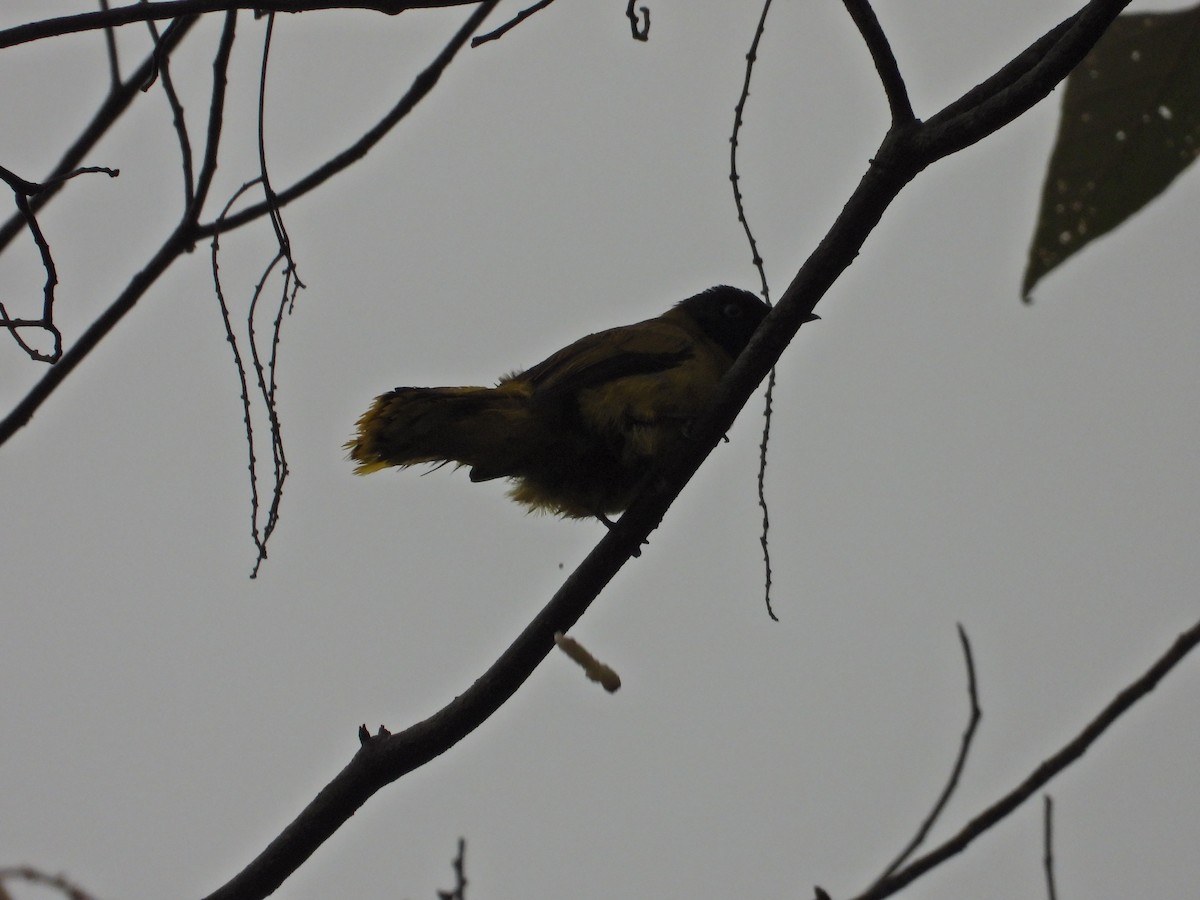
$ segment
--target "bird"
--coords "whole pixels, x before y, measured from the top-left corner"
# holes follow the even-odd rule
[[[390,467],[404,468],[424,463],[468,468],[472,483],[504,478],[513,482],[508,495],[529,510],[571,518],[596,518],[611,526],[609,516],[627,509],[654,468],[688,440],[688,425],[708,407],[717,385],[770,309],[752,292],[720,284],[681,301],[657,317],[583,336],[529,369],[504,375],[495,386],[399,387],[378,397],[356,423],[356,435],[343,446],[360,476]]]

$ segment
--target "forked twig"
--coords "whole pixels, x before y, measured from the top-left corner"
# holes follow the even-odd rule
[[[11,318],[4,304],[0,301],[0,327],[6,328],[16,343],[32,360],[54,364],[61,358],[63,353],[62,336],[54,321],[55,289],[58,283],[57,271],[49,245],[38,222],[31,198],[36,197],[50,187],[81,174],[100,172],[116,178],[120,171],[101,167],[84,167],[40,183],[27,181],[0,165],[0,179],[9,185],[14,194],[14,203],[27,228],[38,251],[46,276],[43,288],[43,305],[41,317],[36,319]],[[52,340],[52,349],[47,353],[37,349],[21,336],[20,328],[39,328],[49,334]]]
[[[866,0],[843,0],[848,12],[860,32],[874,62],[888,101],[894,126],[910,123],[916,120],[904,80],[901,74],[894,54],[870,3]]]
[[[1018,785],[974,817],[956,834],[924,855],[917,858],[859,895],[855,900],[881,900],[894,894],[928,871],[961,852],[972,842],[1010,814],[1089,749],[1123,714],[1144,697],[1200,643],[1200,621],[1177,637],[1172,646],[1141,675],[1120,691],[1077,735],[1044,761]]]
[[[949,778],[937,801],[908,844],[875,881],[876,885],[898,870],[921,845],[940,816],[959,783],[982,714],[978,701],[977,684],[971,644],[963,626],[958,624],[957,629],[964,656],[967,675],[967,685],[970,707],[968,724],[962,735],[959,750]]]

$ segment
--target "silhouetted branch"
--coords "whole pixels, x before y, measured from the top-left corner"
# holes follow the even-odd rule
[[[426,8],[442,8],[476,4],[481,0],[158,0],[152,3],[141,3],[94,12],[55,17],[0,30],[0,49],[20,44],[69,34],[115,27],[135,23],[208,13],[253,10],[257,12],[285,12],[292,13],[338,9],[358,9],[394,15],[407,10]]]
[[[465,839],[460,837],[458,843],[458,850],[452,864],[455,875],[455,887],[450,891],[437,891],[439,900],[465,900],[465,889],[468,883],[465,874]]]
[[[1126,712],[1139,700],[1145,696],[1200,643],[1200,621],[1178,637],[1171,647],[1140,676],[1119,692],[1093,720],[1086,725],[1079,734],[1036,768],[1024,781],[976,816],[955,835],[927,854],[912,861],[909,865],[873,886],[854,900],[879,900],[894,894],[928,871],[962,851],[974,840],[1010,814],[1063,770],[1080,757]]]
[[[154,74],[159,63],[173,52],[198,19],[195,15],[174,21],[164,30],[156,50],[123,82],[108,94],[92,119],[54,167],[44,183],[46,189],[31,199],[31,207],[36,213],[62,188],[62,176],[75,170],[86,155],[120,117]],[[0,252],[25,228],[24,218],[18,213],[0,226]]]
[[[1006,125],[1052,91],[1082,60],[1120,13],[1129,5],[1128,0],[1094,0],[1051,30],[1005,67],[931,118],[926,124],[923,151],[940,158],[969,146]]]
[[[272,206],[265,202],[223,219],[204,225],[197,223],[215,171],[217,143],[213,129],[219,134],[223,109],[212,107],[210,114],[205,158],[201,166],[192,203],[182,219],[142,270],[138,272],[107,308],[0,422],[0,446],[26,424],[37,410],[124,316],[177,258],[191,249],[196,241],[250,222],[268,213]],[[308,192],[360,158],[425,97],[437,82],[442,72],[500,0],[484,0],[427,69],[418,75],[411,88],[387,116],[351,147],[299,182],[277,196],[277,208]],[[224,64],[219,57],[214,63],[214,75],[220,77],[221,86],[214,84],[214,98],[224,96]],[[93,124],[101,134],[108,127],[109,121],[98,116]],[[162,36],[165,45],[172,29],[168,28]],[[226,26],[230,36],[232,26]]]
[[[868,170],[828,232],[720,384],[710,410],[692,423],[691,440],[656,473],[656,477],[569,577],[539,614],[485,673],[436,714],[394,735],[382,730],[376,738],[361,730],[362,746],[349,763],[245,870],[211,896],[210,900],[264,896],[272,891],[377,791],[446,751],[497,711],[528,678],[554,646],[554,632],[567,633],[656,526],[680,491],[730,426],[737,413],[779,357],[803,322],[808,321],[817,302],[854,258],[890,203],[919,171],[936,160],[945,146],[922,125],[892,126]],[[894,891],[954,852],[944,846],[914,861],[879,885],[872,896]],[[1054,47],[1055,63],[1069,71],[1088,49],[1082,41],[1064,41]],[[1114,17],[1128,0],[1094,0],[1084,9],[1093,28],[1099,24],[1097,9]],[[1024,89],[1006,95],[1013,107],[1002,112],[1013,117],[1042,98],[1034,90]],[[980,140],[1000,126],[1003,116],[994,114],[979,120],[972,140]]]
[[[959,750],[948,781],[934,806],[909,843],[895,859],[885,869],[875,885],[892,874],[921,846],[941,814],[958,785],[981,717],[981,711],[979,705],[975,670],[970,642],[965,630],[960,623],[957,628],[966,666],[968,695],[970,706],[968,724],[962,735]]]
[[[751,79],[760,41],[764,33],[766,20],[772,0],[764,1],[750,49],[747,53],[743,85],[735,111],[735,116],[730,142],[730,179],[737,215],[751,252],[752,262],[758,272],[763,300],[770,306],[771,300],[764,264],[746,214],[737,165],[737,154],[741,129],[744,123],[744,113],[749,96]],[[764,601],[770,620],[778,621],[771,601],[772,573],[769,539],[770,521],[765,489],[765,480],[772,419],[776,369],[772,368],[767,378],[763,416],[764,422],[759,448],[759,465],[757,477],[757,497],[762,516],[761,520],[760,543],[762,549],[764,570]]]
[[[446,68],[499,2],[499,0],[484,0],[455,34],[431,64],[416,77],[408,91],[382,119],[350,146],[287,188],[275,194],[275,208],[281,208],[311,191],[364,156],[434,88]],[[220,221],[199,225],[197,237],[210,237],[219,227],[222,232],[227,232],[255,220],[268,213],[271,207],[265,201],[225,217]]]
[[[1053,840],[1053,801],[1051,795],[1047,794],[1044,797],[1043,829],[1044,839],[1043,863],[1046,880],[1048,900],[1056,900],[1056,887],[1054,869]]]
[[[842,0],[861,34],[873,59],[887,97],[894,124],[906,123],[914,120],[914,114],[904,81],[889,43],[868,0]]]
[[[220,277],[219,252],[219,234],[213,234],[210,254],[214,289],[227,340],[232,352],[239,385],[248,455],[249,480],[251,495],[251,535],[257,551],[251,577],[256,577],[261,564],[267,557],[267,543],[278,521],[283,486],[289,473],[276,400],[276,364],[283,316],[301,286],[288,253],[281,245],[266,266],[253,291],[246,318],[247,333],[251,362],[255,371],[257,395],[262,401],[269,423],[273,470],[272,498],[264,524],[259,524],[261,509],[255,435],[247,369]],[[280,304],[274,317],[268,359],[264,365],[259,348],[254,324],[259,301],[274,270],[281,263],[285,264]],[[261,176],[238,189],[226,204],[223,214],[247,191],[261,184]]]
[[[187,130],[184,110],[176,91],[170,71],[169,54],[162,52],[162,40],[154,20],[148,20],[146,24],[152,39],[154,48],[150,58],[154,66],[142,88],[143,92],[148,91],[155,79],[161,79],[163,90],[172,113],[172,117],[180,148],[180,155],[184,189],[184,207],[190,209],[194,200],[194,180],[192,150]],[[113,29],[107,28],[105,34],[111,34]]]
[[[119,171],[100,167],[81,168],[41,184],[26,180],[0,165],[0,178],[13,190],[15,207],[25,223],[38,250],[46,276],[44,284],[42,316],[38,319],[11,318],[4,304],[0,301],[0,327],[6,328],[15,341],[33,360],[50,363],[58,362],[62,355],[62,336],[54,321],[55,288],[58,282],[57,271],[49,245],[37,220],[31,199],[46,190],[51,184],[63,182],[79,174],[103,172],[111,177],[119,175]],[[52,351],[44,353],[23,339],[19,329],[27,327],[38,328],[52,336]]]
[[[501,37],[506,33],[537,12],[549,6],[555,0],[541,0],[531,6],[518,12],[514,17],[492,31],[485,34],[474,37],[471,42],[472,49],[484,43],[495,40]]]
[[[66,876],[61,874],[53,875],[29,866],[0,868],[0,893],[7,894],[6,890],[3,886],[5,882],[14,881],[21,881],[40,886],[59,893],[70,900],[94,900],[92,895],[69,880]]]
[[[643,42],[648,41],[650,26],[650,9],[645,6],[635,9],[635,0],[628,0],[626,12],[626,17],[630,20],[631,34],[634,39]],[[639,22],[638,11],[643,17]]]
[[[209,898],[213,900],[264,896],[272,891],[377,791],[446,751],[492,715],[528,678],[554,646],[554,632],[567,633],[660,521],[676,496],[724,434],[756,385],[763,379],[826,290],[854,258],[890,203],[920,170],[937,159],[938,144],[927,139],[921,126],[892,127],[867,172],[828,232],[720,384],[710,410],[691,424],[691,440],[657,472],[654,479],[511,645],[482,676],[436,714],[394,735],[382,730],[374,739],[362,729],[362,746],[349,763],[245,870]],[[887,878],[875,891],[894,891],[952,852],[942,847]],[[1059,45],[1054,52],[1081,56],[1088,48],[1073,42]],[[1094,0],[1086,9],[1105,8],[1114,16],[1122,4],[1108,0]],[[1010,102],[1031,105],[1039,99],[1031,90],[1011,95]],[[998,126],[999,117],[980,121],[977,141]]]
[[[106,50],[109,61],[111,85],[109,90],[115,90],[119,89],[121,81],[119,60],[114,29],[107,26],[104,31]],[[108,0],[100,0],[100,6],[103,11],[109,11]]]

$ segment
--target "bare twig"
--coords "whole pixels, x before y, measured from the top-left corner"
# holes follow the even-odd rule
[[[276,363],[283,316],[296,291],[302,286],[284,249],[280,249],[265,269],[253,292],[247,315],[248,341],[258,389],[269,423],[273,473],[272,499],[260,535],[258,526],[259,510],[258,494],[255,484],[257,477],[252,435],[247,414],[247,438],[250,450],[250,463],[252,487],[252,519],[258,555],[251,573],[251,578],[256,577],[262,562],[267,558],[267,543],[278,522],[284,484],[289,473],[276,400]],[[271,273],[279,262],[284,263],[281,297],[273,322],[268,359],[264,366],[255,330],[257,307]]]
[[[266,148],[265,121],[267,72],[275,15],[269,12],[265,31],[260,74],[257,120],[257,137],[261,183],[278,246],[278,257],[270,263],[254,293],[247,316],[248,337],[259,391],[269,422],[272,454],[273,476],[272,500],[263,526],[258,558],[251,573],[252,578],[256,576],[261,564],[266,558],[266,545],[278,522],[284,484],[289,473],[276,400],[276,369],[283,317],[286,309],[293,308],[296,294],[303,286],[293,254],[291,242],[269,178]],[[255,313],[267,276],[279,258],[285,262],[281,297],[273,322],[267,362],[264,366],[255,331]],[[258,513],[256,508],[253,512],[256,520]]]
[[[481,0],[157,0],[151,4],[139,1],[135,4],[91,13],[81,13],[46,19],[0,30],[0,49],[20,44],[69,34],[114,27],[152,20],[160,20],[207,13],[246,10],[295,13],[334,9],[360,9],[395,15],[407,10],[475,5]]]
[[[35,868],[27,866],[18,867],[0,868],[0,892],[8,893],[3,887],[4,882],[20,880],[46,888],[59,893],[70,900],[94,900],[92,895],[72,882],[63,874],[52,875]]]
[[[1080,10],[1053,28],[1003,68],[928,120],[922,130],[922,152],[939,158],[967,147],[1005,126],[1034,103],[1043,98],[1075,68],[1112,22],[1129,4],[1129,0],[1092,0]]]
[[[465,838],[460,837],[458,843],[458,850],[452,864],[455,875],[455,887],[450,891],[437,891],[439,900],[465,900],[465,890],[468,882],[465,873]]]
[[[251,492],[251,536],[259,553],[253,570],[256,574],[259,562],[266,557],[266,549],[261,537],[258,522],[259,501],[253,421],[246,368],[237,337],[232,325],[232,319],[220,279],[219,250],[219,233],[212,236],[210,252],[214,290],[226,336],[232,352],[238,377],[249,460],[249,480]],[[228,202],[222,214],[229,209],[242,193],[257,183],[257,179],[241,187]]]
[[[1054,869],[1053,838],[1053,800],[1049,794],[1044,794],[1043,824],[1044,844],[1043,864],[1046,880],[1048,900],[1056,900],[1056,885]]]
[[[220,278],[219,253],[219,234],[214,234],[211,243],[211,262],[214,290],[226,336],[232,352],[239,385],[248,455],[248,467],[251,496],[250,533],[258,553],[250,576],[255,578],[261,564],[267,557],[267,542],[277,520],[283,485],[287,472],[274,401],[274,346],[278,339],[279,329],[278,317],[273,334],[271,361],[271,387],[268,391],[256,342],[253,323],[258,301],[275,266],[286,259],[282,250],[278,251],[267,266],[254,289],[247,316],[248,339],[260,394],[267,408],[271,428],[275,483],[272,501],[265,526],[259,526],[260,507],[256,446],[247,370]],[[232,196],[222,211],[223,216],[245,192],[261,183],[261,177],[241,186]]]
[[[549,6],[555,0],[539,0],[535,4],[518,12],[514,17],[492,31],[485,34],[474,37],[471,42],[472,48],[501,37],[510,30],[537,12]]]
[[[250,222],[268,213],[270,206],[264,202],[223,219],[204,225],[196,224],[215,172],[217,150],[212,131],[221,127],[221,110],[213,107],[210,111],[208,150],[200,171],[191,207],[141,271],[136,274],[108,307],[0,422],[0,446],[24,425],[61,384],[128,312],[176,259],[193,247],[196,241]],[[430,92],[442,73],[499,0],[484,0],[425,71],[418,75],[410,89],[392,111],[353,145],[287,190],[277,195],[278,208],[310,191],[363,156]],[[217,59],[214,72],[220,75],[220,95],[224,90],[224,63]],[[162,35],[165,44],[171,28]],[[214,83],[214,99],[219,88]],[[107,123],[97,127],[102,133]]]
[[[635,0],[628,0],[626,14],[630,22],[631,34],[634,39],[639,41],[648,42],[650,26],[650,9],[645,6],[635,9]],[[643,20],[639,21],[638,11],[641,15]]]
[[[741,129],[744,122],[744,114],[749,95],[751,79],[760,41],[765,30],[765,24],[772,0],[764,0],[750,49],[747,53],[743,85],[735,111],[734,123],[730,141],[730,180],[737,214],[751,252],[752,262],[758,272],[763,299],[769,306],[771,302],[764,264],[746,214],[737,165],[737,154]],[[767,378],[763,413],[764,423],[759,449],[759,465],[757,479],[757,496],[762,515],[760,538],[764,568],[764,600],[769,619],[778,621],[771,601],[772,573],[769,539],[770,520],[765,488],[767,457],[773,413],[773,400],[776,370],[772,368]]]
[[[85,167],[40,184],[23,179],[0,165],[0,178],[14,191],[14,202],[19,214],[23,219],[38,250],[46,276],[43,289],[43,307],[40,319],[12,319],[4,305],[0,302],[0,326],[7,328],[14,340],[33,360],[49,363],[56,363],[62,357],[62,336],[54,321],[55,289],[58,283],[57,271],[49,245],[37,220],[31,199],[44,191],[52,183],[65,181],[79,174],[103,172],[113,177],[119,176],[119,171],[98,167]],[[20,329],[26,327],[39,328],[51,336],[52,348],[48,354],[34,347],[21,336]]]
[[[429,66],[417,75],[409,89],[383,118],[350,146],[284,190],[275,193],[275,205],[278,209],[303,196],[363,157],[432,90],[449,64],[498,4],[500,0],[483,0]],[[218,224],[214,222],[201,225],[198,229],[198,237],[210,237],[218,227],[225,233],[269,213],[272,206],[265,201],[230,215]]]
[[[970,708],[968,724],[962,735],[959,749],[949,779],[934,806],[909,843],[886,868],[875,885],[899,869],[923,843],[929,832],[940,816],[959,783],[981,716],[978,698],[976,676],[971,646],[965,629],[959,624],[957,629],[965,660]]]
[[[890,45],[868,0],[843,0],[848,12],[859,30],[873,59],[887,97],[894,125],[907,124],[915,118],[905,83]]]
[[[120,67],[114,29],[110,26],[104,28],[106,48],[110,67],[111,90],[119,89],[121,82]],[[107,12],[110,8],[107,0],[98,0],[101,10]]]
[[[152,39],[154,49],[150,59],[155,63],[152,73],[143,86],[142,91],[148,90],[156,78],[161,78],[164,93],[172,113],[173,124],[178,138],[184,187],[184,208],[191,208],[194,198],[194,181],[192,149],[187,130],[184,109],[176,91],[171,74],[169,62],[169,53],[162,52],[162,39],[154,20],[147,20],[146,24]]]
[[[879,900],[894,894],[928,871],[962,851],[973,841],[1011,813],[1042,788],[1055,776],[1084,754],[1125,712],[1146,695],[1200,643],[1200,621],[1179,636],[1169,649],[1141,675],[1123,689],[1076,736],[1043,762],[1022,782],[976,816],[951,838],[861,894],[854,900]]]
[[[109,93],[91,120],[55,166],[43,184],[47,188],[32,198],[31,205],[36,213],[62,188],[62,177],[76,170],[82,160],[139,94],[142,86],[157,68],[156,54],[160,59],[172,53],[198,19],[194,15],[174,21],[163,31],[161,40],[156,50],[120,86]],[[25,227],[24,218],[18,213],[6,221],[0,228],[0,250],[4,249]]]
[[[185,222],[191,228],[198,221],[213,181],[217,167],[225,110],[225,100],[228,83],[228,70],[236,30],[237,14],[233,11],[226,13],[225,22],[213,61],[213,77],[204,154],[197,177],[192,199],[185,212]]]

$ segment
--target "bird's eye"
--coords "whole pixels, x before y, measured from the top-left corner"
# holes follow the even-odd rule
[[[742,317],[743,313],[742,307],[739,304],[729,303],[723,307],[722,312],[723,316],[728,319],[737,319]]]

